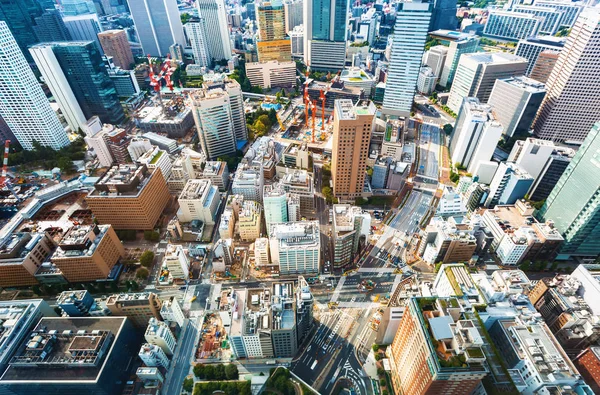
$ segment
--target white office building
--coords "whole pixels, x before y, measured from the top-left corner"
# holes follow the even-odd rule
[[[168,324],[163,321],[158,321],[155,317],[151,317],[144,335],[146,342],[153,345],[159,346],[163,350],[166,355],[171,356],[174,354],[175,348],[177,343],[173,334],[169,328]]]
[[[168,300],[163,300],[163,303],[161,307],[160,314],[163,320],[170,323],[176,322],[180,329],[184,326],[185,315],[183,312],[180,305],[175,296],[171,296]]]
[[[464,99],[462,107],[460,109],[454,129],[450,138],[449,150],[451,157],[451,163],[459,163],[466,168],[468,172],[474,173],[479,163],[483,161],[489,161],[492,157],[503,130],[502,126],[495,118],[492,109],[489,105],[481,104],[477,98],[468,97]]]
[[[170,158],[166,151],[158,148],[160,147],[154,147],[135,160],[139,163],[146,165],[147,168],[152,171],[155,169],[160,168],[163,176],[166,181],[170,178],[172,170],[172,163]]]
[[[385,114],[409,117],[413,102],[426,39],[432,12],[432,5],[428,3],[407,2],[399,3],[391,46],[391,51],[382,111]]]
[[[290,88],[296,84],[296,64],[294,61],[284,62],[274,61],[246,63],[246,74],[250,82],[254,86],[258,86],[264,89],[268,89],[276,87],[283,87]]]
[[[537,178],[543,171],[549,158],[555,151],[558,147],[551,141],[532,138],[528,138],[524,141],[517,141],[511,151],[507,160],[509,162],[513,162],[517,164],[534,178]]]
[[[232,189],[232,194],[237,195],[242,195],[245,200],[251,200],[261,204],[263,203],[264,178],[264,174],[262,170],[262,166],[250,166],[245,163],[239,165],[235,172],[231,189]]]
[[[223,59],[230,60],[232,51],[228,28],[225,4],[223,0],[197,0],[196,3],[200,17],[205,21],[205,29],[207,36],[208,51],[211,57],[218,61]]]
[[[305,42],[304,39],[304,28],[302,24],[298,26],[294,27],[294,29],[288,33],[291,43],[291,54],[292,58],[303,59],[305,50],[304,49]]]
[[[430,48],[425,54],[423,63],[430,67],[432,71],[438,80],[441,76],[443,68],[447,58],[449,52],[449,48],[443,45],[438,45]]]
[[[465,37],[449,43],[448,52],[443,67],[439,82],[440,86],[446,87],[452,84],[459,62],[461,55],[478,52],[479,42],[479,37],[475,36],[470,37]]]
[[[149,367],[162,367],[166,369],[168,368],[170,362],[168,357],[166,354],[159,346],[147,343],[144,343],[141,347],[138,355],[144,364]]]
[[[128,0],[129,7],[144,53],[153,56],[159,56],[163,57],[170,53],[170,46],[174,44],[185,46],[185,40],[178,7],[177,0]]]
[[[581,12],[584,10],[585,6],[582,2],[573,2],[566,0],[536,0],[533,6],[540,7],[550,8],[559,12],[562,12],[562,16],[560,20],[559,28],[572,28]]]
[[[443,193],[439,201],[438,207],[436,211],[436,215],[446,218],[457,215],[466,215],[467,209],[464,201],[462,196],[456,191],[454,187],[446,185],[444,188]]]
[[[0,21],[0,114],[23,148],[27,150],[33,149],[32,141],[36,141],[57,150],[69,144],[69,139],[56,114],[52,109],[44,93],[7,25],[5,21]]]
[[[490,184],[490,192],[485,204],[487,206],[514,204],[525,196],[533,183],[534,178],[521,167],[517,164],[512,162],[501,162]]]
[[[535,80],[522,76],[496,80],[488,102],[494,109],[497,118],[504,128],[503,134],[508,138],[514,135],[521,136],[528,134],[536,114],[546,94],[546,89],[544,84]]]
[[[206,31],[206,25],[204,19],[201,19],[197,22],[189,22],[183,25],[191,46],[194,58],[194,63],[201,66],[209,68],[211,66],[212,60],[208,46],[208,39]]]
[[[83,125],[82,128],[86,135],[84,139],[89,149],[92,149],[98,160],[101,167],[110,167],[114,160],[107,144],[107,135],[115,129],[113,125],[105,124],[103,125],[98,117],[94,116]]]
[[[196,220],[202,221],[206,225],[211,225],[215,224],[216,214],[220,200],[220,195],[217,187],[213,185],[209,179],[189,179],[179,197],[179,208],[177,215],[179,221],[184,223]]]
[[[318,221],[303,221],[299,222],[271,224],[269,243],[272,264],[279,265],[281,275],[288,274],[316,273],[319,271],[320,253],[321,249],[319,225]]]
[[[148,139],[140,137],[133,137],[129,144],[127,148],[129,154],[132,160],[135,161],[144,154],[153,148],[152,143]]]
[[[494,10],[489,13],[488,19],[483,32],[484,36],[515,41],[529,37],[536,36],[539,32],[541,23],[543,19],[532,14],[516,12]]]
[[[170,244],[167,246],[162,265],[163,269],[169,269],[169,276],[174,280],[187,280],[189,277],[190,262],[185,251],[181,245],[174,245]]]
[[[557,9],[549,7],[541,7],[525,5],[516,5],[511,8],[511,11],[518,13],[525,13],[533,15],[540,18],[539,34],[554,35],[559,30],[561,19],[565,13]]]
[[[60,108],[65,120],[73,132],[83,128],[87,121],[85,116],[54,53],[52,44],[39,44],[28,48],[31,54],[35,63],[43,78]]]
[[[500,78],[506,78],[524,75],[528,64],[527,59],[516,56],[509,53],[480,53],[466,54],[461,56],[451,88],[447,106],[458,114],[461,105],[464,97],[476,97],[483,103],[487,103],[496,80]]]
[[[437,77],[429,66],[422,66],[419,72],[417,83],[417,88],[418,92],[426,96],[432,93],[435,88]]]

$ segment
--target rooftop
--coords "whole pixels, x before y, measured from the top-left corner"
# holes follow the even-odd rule
[[[354,105],[353,101],[348,99],[340,99],[335,101],[335,112],[340,120],[353,120],[357,119],[357,116],[364,115],[375,115],[375,107],[373,103],[358,105]]]
[[[317,248],[320,244],[319,227],[318,221],[299,221],[301,222],[281,223],[271,224],[270,238],[278,241],[281,247],[288,248],[298,248],[302,249],[308,247],[313,247]]]
[[[58,247],[51,256],[51,259],[68,258],[72,258],[84,256],[92,256],[100,243],[110,228],[111,225],[75,225],[69,230],[60,242]]]
[[[472,34],[449,30],[441,29],[440,30],[436,30],[428,33],[433,37],[438,37],[447,40],[453,41],[457,41],[466,39],[471,38],[476,38],[478,37]]]
[[[500,64],[521,62],[525,63],[528,61],[525,58],[508,53],[504,52],[478,52],[476,53],[466,54],[460,59],[468,60],[472,62],[487,64]]]
[[[524,76],[520,76],[516,77],[512,77],[498,80],[513,86],[518,87],[525,91],[532,93],[541,93],[546,92],[546,88],[545,84]]]
[[[186,184],[184,188],[179,196],[179,200],[198,200],[196,199],[206,200],[209,195],[210,195],[212,187],[210,179],[189,179]]]
[[[97,380],[103,369],[115,343],[127,318],[123,317],[110,317],[52,318],[44,317],[39,322],[20,350],[12,359],[9,367],[5,372],[0,380],[4,383],[11,382],[78,381],[93,381]]]
[[[123,164],[111,167],[100,180],[95,185],[95,189],[87,197],[112,197],[137,196],[143,189],[154,172],[149,170],[145,165],[133,164]]]

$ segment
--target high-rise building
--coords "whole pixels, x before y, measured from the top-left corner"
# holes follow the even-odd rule
[[[98,34],[102,32],[102,28],[97,14],[83,14],[85,15],[67,16],[63,16],[63,21],[73,41],[93,41],[97,44],[100,51],[103,51],[98,38]]]
[[[97,11],[93,1],[91,0],[61,0],[60,5],[62,9],[63,14],[67,16],[73,16],[94,13]]]
[[[357,197],[361,197],[363,192],[369,146],[372,132],[375,125],[375,107],[373,103],[366,104],[362,103],[355,105],[351,100],[341,99],[335,101],[334,114],[332,160],[333,194],[342,201],[354,201]]]
[[[292,31],[298,26],[303,24],[303,0],[286,0],[283,4],[284,8],[285,22],[285,32],[289,34]]]
[[[489,206],[513,204],[518,200],[523,198],[527,193],[533,183],[534,179],[530,174],[517,164],[512,162],[501,162],[490,184],[490,193],[484,205]]]
[[[548,7],[543,7],[520,5],[516,5],[511,8],[511,12],[531,14],[540,19],[539,34],[554,35],[558,31],[563,13],[562,11]]]
[[[159,168],[150,173],[144,165],[121,165],[112,167],[95,185],[95,189],[87,195],[86,201],[93,214],[100,224],[112,224],[115,229],[153,230],[170,198],[170,196],[165,180]],[[122,215],[126,211],[129,215]]]
[[[432,47],[427,51],[425,56],[424,63],[431,68],[438,80],[441,76],[444,65],[446,61],[449,50],[446,46],[442,45],[438,45]]]
[[[538,79],[532,76],[531,75],[533,69],[541,52],[547,50],[561,51],[565,43],[566,39],[562,37],[542,36],[535,37],[530,37],[519,41],[515,51],[515,55],[528,59],[528,66],[525,75],[529,76],[541,82],[545,82]]]
[[[151,367],[161,367],[165,369],[168,369],[170,362],[168,357],[161,347],[148,343],[144,343],[141,347],[138,356],[146,366]]]
[[[111,56],[114,64],[124,70],[130,70],[134,64],[133,56],[129,42],[125,30],[110,30],[99,33],[98,36],[99,40],[106,56]]]
[[[491,37],[515,41],[529,37],[536,36],[539,32],[541,23],[544,19],[531,14],[507,11],[497,11],[495,10],[490,12],[484,30],[483,35]]]
[[[169,328],[168,324],[153,317],[151,317],[145,332],[144,337],[147,343],[158,346],[164,351],[166,355],[171,356],[174,354],[175,348],[177,343],[173,334]]]
[[[527,60],[523,58],[507,53],[474,53],[461,56],[452,85],[448,102],[448,106],[453,112],[458,112],[465,97],[476,97],[483,103],[487,103],[496,80],[500,78],[504,78],[520,76],[524,75],[527,65]]]
[[[28,62],[32,62],[31,57],[27,49],[29,46],[39,42],[34,28],[36,24],[35,19],[43,14],[44,11],[40,4],[37,0],[5,0],[0,3],[0,21],[4,21],[12,34],[18,46]]]
[[[503,130],[502,125],[496,119],[490,106],[481,104],[478,99],[469,97],[464,99],[457,118],[454,129],[450,138],[449,148],[451,159],[451,163],[459,163],[466,168],[469,172],[474,173],[481,161],[490,161]]]
[[[344,68],[346,55],[346,46],[348,19],[348,12],[349,2],[344,0],[303,0],[304,46],[304,63],[312,69],[320,69],[338,71]]]
[[[40,42],[69,41],[72,39],[70,34],[58,10],[47,10],[40,16],[35,18],[35,24],[33,27],[35,34]]]
[[[264,2],[258,6],[257,13],[258,30],[259,38],[256,45],[259,62],[266,62],[275,60],[283,62],[291,60],[291,41],[286,36],[284,8],[280,1],[275,1],[271,2]]]
[[[560,20],[560,28],[571,28],[575,23],[578,17],[585,7],[582,3],[575,3],[568,1],[560,0],[562,1],[544,0],[536,0],[533,4],[537,7],[543,7],[550,8],[563,13],[563,14]]]
[[[305,49],[304,44],[305,46],[304,35],[304,29],[303,25],[295,27],[292,31],[288,32],[290,38],[291,44],[291,54],[292,58],[297,59],[303,59],[304,57]]]
[[[417,83],[417,91],[423,95],[428,96],[432,93],[435,88],[436,82],[436,76],[432,70],[429,66],[422,66],[419,72]]]
[[[591,128],[600,118],[600,97],[597,93],[600,89],[600,56],[598,56],[598,45],[600,45],[600,11],[590,10],[581,13],[575,24],[559,57],[547,81],[547,95],[539,110],[534,125],[534,132],[537,137],[557,142],[572,141],[583,141]]]
[[[486,357],[482,349],[484,345],[484,335],[479,332],[486,330],[467,319],[461,319],[452,313],[451,302],[456,304],[456,299],[438,298],[427,299],[413,298],[408,300],[397,331],[388,353],[390,360],[392,385],[396,393],[416,395],[433,394],[471,394],[487,374]],[[460,354],[465,363],[451,364],[447,362],[458,360]],[[446,345],[441,353],[436,347],[440,342]]]
[[[218,61],[223,59],[228,60],[231,58],[232,49],[228,29],[225,5],[224,0],[199,0],[196,2],[198,9],[200,18],[204,19],[205,25],[205,30],[207,33],[208,51],[211,59]]]
[[[532,123],[539,107],[545,95],[546,91],[544,84],[521,75],[520,77],[501,79],[497,79],[489,98],[488,102],[494,109],[496,115],[496,119],[503,125],[503,135],[509,138],[514,135],[519,136],[528,135]]]
[[[206,24],[203,18],[196,22],[189,22],[184,25],[184,28],[192,48],[194,59],[194,63],[207,68],[211,66],[212,60],[208,45],[209,39],[206,32]]]
[[[442,70],[439,82],[440,85],[444,87],[448,87],[452,84],[461,55],[477,52],[479,44],[479,38],[475,35],[470,37],[466,37],[449,43],[448,52]]]
[[[334,204],[333,209],[332,228],[334,251],[333,266],[336,268],[342,268],[354,262],[355,255],[358,251],[361,240],[364,237],[363,244],[368,236],[371,223],[371,219],[370,214],[363,213],[363,210],[358,207],[352,206],[348,204]]]
[[[60,42],[39,44],[29,48],[43,76],[50,81],[49,85],[53,94],[59,97],[65,97],[61,101],[68,107],[67,111],[76,117],[78,104],[86,120],[97,115],[102,122],[116,125],[124,122],[125,116],[113,83],[108,74],[98,47],[94,42]],[[81,116],[77,115],[78,123],[81,128]],[[67,86],[62,85],[64,81],[68,82]],[[74,95],[76,102],[71,101]]]
[[[129,7],[144,53],[153,56],[165,56],[170,53],[169,48],[174,43],[185,45],[185,41],[179,12],[176,0],[127,0]]]
[[[531,78],[540,82],[546,84],[555,65],[560,55],[560,51],[556,50],[544,50],[539,53],[536,62],[531,71],[530,76]]]
[[[0,93],[0,115],[9,127],[23,148],[27,150],[33,149],[33,140],[57,150],[69,144],[69,140],[65,131],[52,108],[19,47],[6,22],[0,21],[0,82],[2,86]]]
[[[382,111],[386,114],[402,116],[409,116],[412,108],[419,72],[432,11],[432,5],[429,3],[407,2],[398,4],[394,32],[391,42],[391,56],[389,60],[389,65]]]
[[[317,273],[319,269],[321,247],[319,225],[318,221],[302,221],[298,222],[271,224],[269,243],[272,263],[279,266],[279,270],[282,275],[287,274]]]
[[[434,31],[442,29],[455,31],[458,27],[457,8],[457,0],[436,0],[434,3],[433,11],[429,28],[429,31]]]
[[[556,228],[564,235],[565,243],[558,258],[567,258],[571,256],[581,256],[596,257],[600,252],[600,245],[598,241],[600,234],[600,187],[598,183],[600,176],[600,168],[597,164],[596,154],[600,149],[600,123],[596,123],[589,132],[584,142],[573,158],[537,215],[541,218],[554,221]]]
[[[576,151],[570,149],[554,151],[547,160],[543,168],[531,187],[529,193],[529,198],[533,201],[542,201],[547,199],[554,187],[558,182],[560,178],[565,171]]]

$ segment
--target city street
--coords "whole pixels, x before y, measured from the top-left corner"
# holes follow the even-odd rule
[[[165,381],[165,394],[180,394],[183,381],[190,371],[191,366],[190,362],[195,353],[195,347],[198,333],[199,319],[185,319],[174,354],[171,360],[171,365]]]

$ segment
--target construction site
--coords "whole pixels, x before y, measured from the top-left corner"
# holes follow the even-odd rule
[[[209,313],[204,316],[204,318],[201,330],[200,339],[196,352],[195,358],[197,362],[203,362],[218,360],[229,360],[231,355],[230,347],[229,346],[226,331],[218,313]]]

